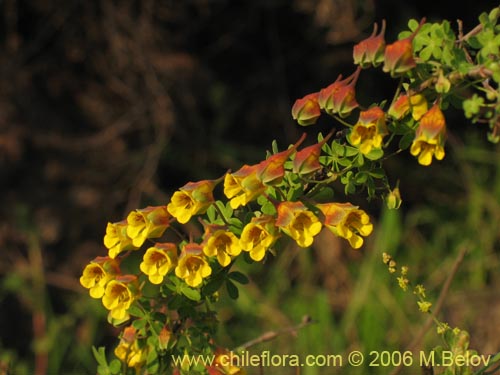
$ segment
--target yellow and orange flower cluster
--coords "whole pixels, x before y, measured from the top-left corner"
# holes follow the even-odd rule
[[[444,146],[446,138],[446,121],[438,103],[435,103],[429,110],[427,101],[423,95],[417,94],[412,96],[402,95],[393,103],[388,112],[390,116],[398,120],[403,118],[411,113],[412,118],[417,122],[417,126],[414,139],[410,149],[410,153],[418,158],[419,164],[426,166],[430,165],[434,156],[438,160],[442,160],[445,155]]]
[[[310,247],[324,226],[340,237],[346,238],[354,248],[359,248],[372,228],[366,213],[349,204],[318,204],[300,201],[300,196],[289,200],[282,194],[278,200],[269,196],[270,192],[276,192],[283,183],[288,184],[289,173],[306,178],[322,168],[321,153],[332,133],[319,142],[299,150],[299,145],[304,141],[305,135],[285,151],[274,153],[256,165],[246,165],[233,173],[228,172],[220,179],[190,182],[175,192],[167,205],[147,207],[130,212],[124,220],[107,224],[103,241],[108,253],[106,257],[97,257],[84,268],[80,281],[81,285],[88,289],[92,298],[101,299],[104,307],[109,311],[108,321],[115,326],[122,324],[144,309],[145,285],[175,285],[179,293],[196,298],[214,274],[220,274],[220,268],[231,267],[236,258],[243,253],[256,262],[263,261],[281,237],[288,236],[303,248]],[[138,328],[133,325],[124,330],[119,344],[115,350],[115,355],[129,367],[140,368],[146,360],[149,346],[138,335]],[[222,180],[224,194],[229,203],[225,207],[233,213],[260,197],[264,197],[274,208],[267,211],[256,210],[242,220],[226,216],[220,210],[218,221],[213,222],[207,221],[220,208],[214,197],[214,189]],[[171,241],[172,235],[180,235],[177,231],[165,234],[174,221],[182,225],[189,223],[195,216],[202,223],[205,229],[198,239]],[[373,108],[360,117],[360,123],[365,126],[375,126],[377,135],[384,136],[383,117]],[[135,272],[122,264],[129,257],[136,260],[140,272]],[[170,333],[157,342],[164,350],[170,339]],[[343,81],[348,92],[352,87],[355,77]],[[326,105],[340,105],[333,96]],[[230,366],[223,369],[232,373],[238,368]],[[142,260],[137,259],[138,252],[142,249]],[[366,147],[363,142],[369,142],[364,138],[359,147]],[[380,147],[376,140],[370,147]],[[122,274],[122,268],[129,270]],[[239,225],[233,225],[235,219]]]

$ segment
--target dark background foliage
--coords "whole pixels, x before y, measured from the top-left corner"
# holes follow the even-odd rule
[[[218,177],[228,170],[261,160],[274,138],[282,148],[294,142],[304,130],[291,120],[290,109],[295,99],[329,84],[341,73],[348,76],[352,71],[352,46],[371,32],[372,23],[387,19],[387,41],[394,40],[410,18],[463,20],[465,31],[474,26],[479,14],[495,4],[490,1],[421,1],[410,3],[392,0],[268,0],[242,1],[219,0],[157,1],[93,1],[5,0],[0,3],[0,212],[0,274],[6,286],[0,295],[0,349],[12,349],[22,358],[32,358],[32,340],[43,333],[43,311],[49,308],[54,317],[66,314],[85,291],[79,286],[78,278],[84,265],[95,256],[103,254],[102,238],[106,222],[120,220],[132,209],[152,204],[166,204],[170,192],[189,181]],[[361,102],[390,95],[390,87],[381,75],[375,75],[358,89]],[[81,342],[91,345],[77,319],[72,327]],[[40,290],[48,296],[43,309],[35,304],[33,294]],[[37,247],[42,259],[33,259]]]

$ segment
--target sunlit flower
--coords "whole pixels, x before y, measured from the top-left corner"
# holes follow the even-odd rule
[[[355,86],[361,69],[360,67],[350,76],[343,80],[340,80],[342,76],[340,75],[334,83],[319,91],[318,101],[320,108],[324,110],[330,115],[337,114],[342,117],[349,115],[353,109],[357,108],[358,104],[355,97]]]
[[[263,259],[267,250],[275,243],[278,237],[278,234],[276,230],[274,217],[270,215],[263,215],[259,217],[253,217],[250,223],[247,224],[243,229],[240,240],[240,245],[244,251],[248,251],[251,258],[255,261],[259,261]]]
[[[230,199],[230,205],[234,210],[240,206],[245,206],[267,189],[258,176],[257,173],[259,166],[258,164],[250,166],[246,164],[237,171],[233,173],[226,173],[224,181],[224,193],[227,198]]]
[[[371,36],[355,45],[353,49],[353,53],[354,63],[361,66],[363,68],[369,67],[370,65],[377,66],[383,62],[384,58],[385,42],[384,38],[385,28],[385,20],[383,20],[381,29],[380,33],[376,36],[377,32],[378,26],[375,22],[373,32]]]
[[[418,163],[425,166],[431,165],[433,156],[438,160],[442,160],[445,155],[444,146],[446,135],[446,125],[444,116],[437,103],[421,118],[418,128],[416,131],[415,138],[410,149],[410,153],[414,156],[418,156]]]
[[[220,229],[212,233],[209,233],[205,238],[203,249],[204,254],[211,257],[216,256],[218,261],[221,266],[226,267],[231,261],[231,257],[239,255],[241,251],[238,238],[231,232]]]
[[[157,238],[163,235],[164,232],[169,225],[169,220],[170,216],[167,210],[166,206],[156,206],[154,207],[151,206],[130,212],[127,218],[127,234],[132,240],[134,246],[139,247],[149,238]]]
[[[320,142],[304,148],[296,153],[293,162],[293,172],[298,173],[304,175],[319,171],[322,167],[319,161],[319,159],[323,145],[329,140],[333,133],[330,133]]]
[[[284,151],[271,155],[265,160],[259,163],[257,167],[257,176],[261,182],[262,182],[266,185],[275,185],[280,183],[285,175],[285,171],[284,164],[296,150],[299,145],[304,141],[306,135],[305,132],[302,136],[295,144]]]
[[[179,257],[177,267],[176,265],[175,272],[176,276],[184,280],[190,287],[196,287],[200,285],[205,277],[209,277],[213,270],[210,267],[203,254],[202,247],[201,245],[193,243],[185,244]]]
[[[382,146],[383,137],[388,133],[386,125],[385,114],[380,107],[373,107],[365,111],[361,112],[357,123],[352,129],[348,139],[353,146],[357,146],[362,154],[368,154],[374,149],[380,149]]]
[[[425,20],[424,19],[409,37],[399,40],[386,46],[385,50],[383,72],[389,72],[392,76],[396,76],[412,69],[417,65],[413,55],[413,47],[412,42]]]
[[[136,337],[136,330],[133,326],[129,326],[124,329],[119,345],[115,349],[114,353],[118,359],[127,364],[128,367],[132,367],[137,368],[146,362],[147,356],[147,347],[143,348],[140,348]]]
[[[108,282],[106,286],[102,302],[106,309],[110,310],[110,318],[120,321],[127,320],[129,317],[128,310],[136,297],[135,293],[132,292],[131,286],[136,281],[136,277],[132,275],[125,275]]]
[[[308,210],[304,204],[300,202],[289,202],[285,201],[280,203],[277,209],[278,215],[276,222],[276,226],[278,227],[289,236],[295,240],[300,247],[309,247],[313,242],[315,234],[316,236],[321,230],[322,226],[319,220],[312,211]]]
[[[208,208],[214,201],[213,190],[218,181],[207,180],[196,182],[189,182],[174,193],[167,207],[168,212],[174,217],[176,218],[179,223],[184,224],[190,220],[192,216],[205,213]]]
[[[321,114],[321,110],[318,101],[318,93],[307,94],[305,97],[296,100],[292,108],[292,116],[294,120],[297,120],[298,124],[304,126],[312,125],[316,123]]]
[[[317,207],[324,214],[324,220],[323,224],[333,233],[338,236],[347,239],[352,247],[356,249],[360,248],[364,242],[363,238],[369,235],[373,231],[373,226],[370,222],[369,216],[362,210],[350,203],[325,203],[323,204],[318,204]]]
[[[124,251],[136,249],[138,248],[133,245],[131,238],[127,236],[127,222],[124,220],[119,222],[113,223],[108,223],[106,229],[106,233],[103,240],[104,244],[108,250],[108,254],[111,258],[115,258],[118,254]]]
[[[150,247],[144,254],[143,260],[140,264],[140,269],[144,274],[148,275],[149,281],[154,284],[160,284],[163,280],[164,277],[170,270],[174,268],[177,262],[177,246],[173,243],[156,243],[154,247]]]
[[[115,277],[115,275],[119,273],[118,263],[109,257],[97,257],[89,264],[84,268],[82,276],[80,278],[80,284],[89,290],[90,297],[98,299],[101,298],[104,294],[106,284]]]
[[[396,101],[392,104],[388,111],[388,115],[397,120],[401,119],[411,112],[413,119],[417,121],[426,113],[428,109],[428,105],[425,96],[420,94],[410,95],[400,95]]]

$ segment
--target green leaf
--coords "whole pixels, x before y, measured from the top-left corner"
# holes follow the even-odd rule
[[[216,210],[214,206],[212,204],[207,210],[206,212],[209,222],[214,222],[216,219]]]
[[[380,168],[374,168],[369,172],[370,176],[374,177],[375,178],[380,179],[384,177],[385,176],[385,172],[384,169]]]
[[[98,365],[97,368],[97,373],[100,375],[110,375],[112,374],[108,366],[107,365],[105,366]]]
[[[95,346],[92,346],[92,350],[94,357],[99,365],[100,365],[107,368],[109,366],[108,365],[105,353],[105,347],[99,347],[97,350]]]
[[[399,142],[399,148],[402,150],[409,148],[413,141],[415,137],[414,133],[413,132],[409,132],[402,137]]]
[[[138,330],[142,330],[147,324],[147,320],[145,319],[137,319],[133,321],[132,326]]]
[[[383,149],[373,149],[367,154],[365,154],[365,157],[370,160],[377,160],[383,157],[384,153]]]
[[[131,316],[132,316],[140,318],[144,317],[145,315],[144,311],[139,307],[135,304],[133,304],[129,307],[128,312]]]
[[[113,374],[119,374],[121,371],[121,363],[118,359],[114,359],[110,362],[109,367],[109,369],[112,375]]]
[[[479,17],[479,21],[482,25],[486,25],[490,23],[490,20],[488,15],[486,12],[482,12]]]
[[[473,48],[474,49],[478,49],[482,46],[477,37],[478,36],[473,36],[469,38],[468,38],[466,42],[470,45],[469,46]]]
[[[349,157],[352,156],[359,154],[359,149],[355,147],[347,146],[345,146],[345,156]]]
[[[153,346],[151,347],[149,352],[147,356],[146,363],[148,373],[153,374],[157,373],[159,365],[157,353]]]
[[[181,289],[181,293],[185,296],[191,300],[198,302],[201,299],[201,295],[199,291],[195,289],[191,288],[187,286],[182,286]]]
[[[277,142],[278,141],[274,140],[272,142],[272,152],[273,154],[277,154],[279,151],[278,147]]]
[[[202,291],[203,295],[207,296],[211,295],[221,288],[221,286],[225,279],[226,273],[224,272],[219,272],[215,277],[211,278],[209,282],[203,286]]]
[[[229,297],[233,299],[237,299],[239,297],[239,293],[238,289],[236,285],[230,281],[226,281],[226,287]]]
[[[356,174],[355,181],[358,184],[363,184],[367,181],[368,177],[368,174],[365,172],[359,172]]]
[[[325,186],[323,187],[318,189],[311,197],[313,199],[318,202],[327,202],[332,200],[334,196],[334,191],[331,187]]]
[[[484,103],[484,99],[476,94],[475,93],[472,97],[463,101],[463,109],[467,118],[472,118],[474,115],[478,114],[481,108]]]
[[[423,61],[428,61],[433,53],[433,47],[432,45],[428,45],[420,51],[419,56]]]
[[[235,281],[241,284],[248,284],[249,280],[247,276],[244,274],[238,271],[233,271],[228,274],[228,276],[230,279]]]
[[[415,31],[419,25],[419,22],[415,19],[410,19],[408,22],[408,26],[411,31]]]
[[[356,188],[353,183],[349,183],[345,185],[345,193],[346,195],[350,194],[354,194],[356,192]]]
[[[494,144],[495,144],[499,143],[500,139],[500,136],[494,134],[490,132],[487,134],[487,137],[488,141]]]
[[[263,214],[274,215],[276,214],[276,209],[273,203],[266,199],[266,201],[261,207],[261,211]]]

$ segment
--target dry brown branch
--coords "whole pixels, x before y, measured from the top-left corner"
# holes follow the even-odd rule
[[[251,347],[264,342],[270,341],[284,334],[289,334],[296,335],[297,331],[315,322],[308,316],[304,316],[299,324],[292,326],[286,327],[282,329],[274,331],[269,331],[264,333],[258,337],[247,342],[239,346],[236,350],[245,350]]]

